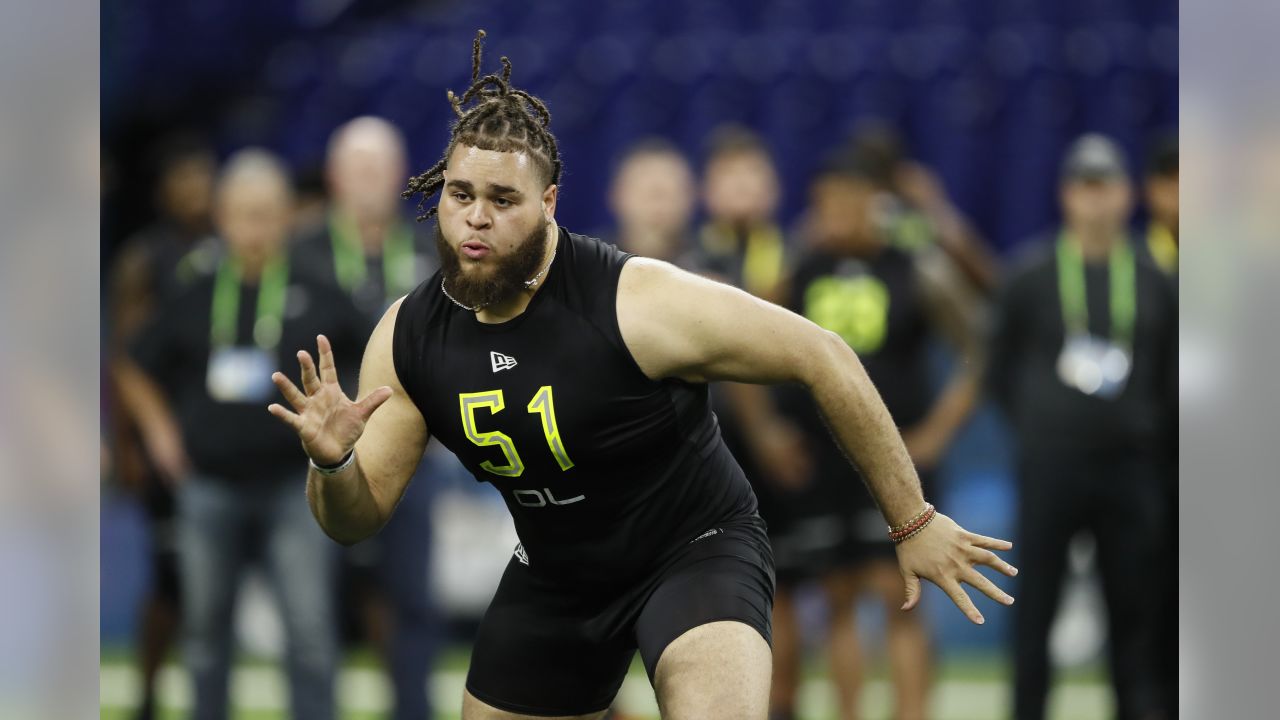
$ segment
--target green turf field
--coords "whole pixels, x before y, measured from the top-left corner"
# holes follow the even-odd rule
[[[943,658],[933,699],[933,716],[937,720],[982,720],[1008,717],[1009,670],[1005,661],[991,656],[953,657]],[[269,661],[245,657],[237,665],[231,686],[238,720],[274,720],[286,718],[287,690],[279,670]],[[385,679],[376,660],[366,652],[348,656],[337,685],[342,718],[352,720],[372,720],[385,717],[390,695]],[[1050,720],[1091,720],[1110,717],[1111,700],[1101,666],[1064,671],[1051,700]],[[137,697],[137,677],[128,653],[103,649],[100,688],[102,720],[129,720]],[[439,720],[456,720],[467,664],[467,648],[455,648],[446,653],[438,664],[433,680]],[[799,698],[800,716],[808,720],[823,720],[835,717],[833,691],[823,676],[824,668],[817,662],[808,667]],[[618,706],[629,718],[657,719],[657,709],[645,673],[637,658],[618,698]],[[184,719],[192,701],[187,678],[179,666],[170,664],[163,670],[160,682],[163,720]],[[863,718],[889,718],[890,689],[884,667],[872,667],[863,699]]]

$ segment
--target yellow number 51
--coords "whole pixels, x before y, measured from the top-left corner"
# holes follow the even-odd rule
[[[506,408],[502,389],[469,393],[464,393],[459,396],[463,428],[467,438],[477,446],[496,446],[500,448],[507,462],[505,465],[497,465],[487,460],[481,463],[481,467],[494,474],[506,477],[519,477],[524,471],[524,465],[512,440],[509,436],[499,431],[482,432],[477,429],[475,419],[476,409],[487,408],[492,415]],[[542,386],[527,406],[527,412],[541,415],[542,427],[549,447],[561,470],[566,471],[574,466],[567,453],[560,435],[555,415],[553,391],[551,386]]]

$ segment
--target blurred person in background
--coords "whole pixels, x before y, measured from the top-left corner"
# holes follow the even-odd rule
[[[692,222],[697,200],[697,186],[693,171],[687,159],[675,145],[662,138],[649,138],[636,143],[624,153],[613,176],[607,202],[616,222],[615,244],[624,251],[673,263],[686,269],[694,265]]]
[[[763,299],[777,303],[783,296],[782,283],[786,275],[788,246],[776,218],[781,199],[780,181],[773,159],[763,140],[753,132],[741,126],[727,125],[715,129],[708,140],[709,150],[704,169],[702,195],[708,219],[699,236],[699,263],[703,271]]]
[[[849,142],[849,150],[862,168],[865,176],[881,194],[874,208],[875,221],[883,226],[890,241],[899,248],[915,253],[935,253],[947,257],[981,295],[989,295],[996,286],[999,270],[998,263],[973,225],[952,202],[942,181],[931,168],[910,158],[899,133],[889,125],[878,121],[866,121],[857,129]]]
[[[977,402],[981,350],[980,307],[950,262],[936,255],[912,254],[894,245],[876,218],[877,187],[868,167],[843,152],[830,160],[811,185],[810,211],[811,248],[798,260],[789,284],[787,307],[842,338],[857,354],[899,428],[927,497],[935,497],[934,470]],[[805,434],[812,474],[802,487],[778,494],[779,518],[770,531],[777,564],[778,589],[774,609],[775,649],[773,718],[792,718],[802,662],[794,592],[803,581],[818,580],[827,601],[830,675],[837,692],[841,719],[859,717],[863,667],[854,610],[858,597],[870,594],[882,601],[885,610],[887,651],[894,689],[894,718],[926,718],[932,663],[924,617],[900,611],[906,600],[892,542],[886,537],[878,508],[826,427],[817,403],[806,393],[785,385],[776,390],[779,411]],[[941,392],[932,389],[928,358],[933,339],[944,338],[958,353],[953,372]],[[748,427],[749,437],[761,434]]]
[[[310,272],[333,279],[370,319],[370,330],[392,302],[404,295],[438,267],[428,237],[418,237],[402,212],[400,194],[407,171],[406,145],[401,131],[383,118],[364,115],[342,125],[330,136],[324,176],[330,200],[323,227],[299,239],[297,256]]]
[[[1059,190],[1064,223],[1056,236],[1010,275],[999,299],[989,355],[988,386],[1011,423],[1016,442],[1019,483],[1018,543],[1027,572],[1021,575],[1019,603],[1014,607],[1014,716],[1020,720],[1043,718],[1049,686],[1048,635],[1058,607],[1069,542],[1081,530],[1093,534],[1108,616],[1110,669],[1118,718],[1164,718],[1152,655],[1154,610],[1168,603],[1156,546],[1163,536],[1166,457],[1170,425],[1176,423],[1176,298],[1171,284],[1155,266],[1136,258],[1127,234],[1134,192],[1120,152],[1111,139],[1087,134],[1070,145],[1062,165]]]
[[[1163,271],[1174,277],[1178,272],[1179,244],[1179,173],[1178,169],[1179,155],[1177,136],[1171,134],[1158,137],[1149,150],[1143,190],[1146,207],[1149,217],[1147,229],[1140,245],[1142,252]]]
[[[109,338],[108,363],[114,363],[153,314],[181,285],[178,269],[181,259],[210,235],[212,192],[217,163],[211,150],[196,136],[176,135],[161,142],[155,149],[156,180],[155,193],[156,221],[126,241],[111,266],[107,301]],[[138,719],[147,720],[154,717],[155,677],[177,634],[180,609],[179,576],[174,520],[174,500],[171,487],[161,480],[138,435],[138,429],[121,407],[108,373],[110,453],[115,478],[139,497],[149,520],[152,580],[142,606],[136,652],[141,678]]]
[[[123,402],[140,428],[145,445],[165,481],[175,485],[186,666],[193,676],[195,719],[224,720],[228,715],[228,678],[232,660],[234,604],[240,582],[251,560],[262,560],[281,611],[287,638],[286,656],[293,717],[308,720],[334,718],[334,676],[337,654],[334,636],[333,544],[315,525],[302,499],[303,481],[298,469],[305,459],[295,437],[260,408],[272,390],[271,371],[292,364],[283,362],[282,349],[312,341],[319,331],[342,335],[355,346],[367,335],[367,323],[343,293],[291,263],[286,250],[292,201],[289,180],[281,163],[263,150],[243,150],[229,158],[215,186],[214,226],[225,245],[211,272],[201,272],[160,306],[115,368]]]
[[[110,307],[112,327],[119,337],[126,337],[137,331],[154,309],[183,279],[177,271],[183,258],[202,241],[210,238],[212,232],[211,217],[212,192],[217,166],[213,152],[200,138],[193,135],[178,134],[161,141],[154,150],[156,180],[155,193],[156,220],[124,242],[112,266]]]
[[[407,171],[406,145],[401,131],[384,119],[365,115],[345,123],[334,132],[329,142],[325,172],[331,202],[322,224],[298,242],[297,257],[318,276],[327,277],[348,293],[366,318],[369,333],[390,305],[435,271],[437,263],[424,233],[416,233],[403,214],[400,194]],[[431,492],[430,473],[432,460],[420,465],[395,514],[379,535],[343,551],[341,594],[349,610],[359,610],[368,634],[387,660],[395,696],[393,716],[397,720],[419,720],[430,717],[429,678],[439,627],[428,586],[432,541]],[[350,365],[343,386],[353,393],[356,389],[355,365]],[[436,444],[428,455],[449,454]],[[453,459],[438,457],[436,463]]]

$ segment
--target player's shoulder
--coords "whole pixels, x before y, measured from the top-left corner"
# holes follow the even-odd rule
[[[412,367],[409,359],[422,353],[425,348],[443,341],[451,318],[458,317],[467,312],[450,302],[441,290],[443,270],[438,269],[405,295],[392,302],[379,321],[374,334],[375,338],[391,347],[397,363],[405,371]]]
[[[370,345],[384,345],[389,349],[393,343],[397,327],[399,325],[403,307],[411,293],[392,301],[375,325],[370,336]]]
[[[633,255],[622,251],[615,245],[594,237],[573,233],[561,225],[555,257],[545,291],[554,298],[561,310],[580,315],[595,323],[611,324],[614,306],[623,269],[632,265]]]
[[[389,369],[401,387],[415,396],[419,386],[423,358],[428,348],[442,339],[442,327],[451,313],[464,312],[444,299],[441,284],[442,271],[438,270],[404,296],[392,302],[375,328],[369,343],[371,352],[375,350],[385,369]]]
[[[632,255],[619,272],[618,293],[622,295],[656,295],[646,299],[652,302],[663,298],[663,294],[671,292],[682,284],[688,282],[713,282],[666,261],[640,256]]]

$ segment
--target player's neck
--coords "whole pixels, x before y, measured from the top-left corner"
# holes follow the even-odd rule
[[[533,298],[546,282],[550,270],[547,264],[552,261],[559,237],[559,227],[554,223],[548,223],[539,270],[542,274],[532,286],[521,290],[508,299],[487,306],[476,311],[476,316],[479,321],[486,324],[496,324],[510,321],[525,312]]]

